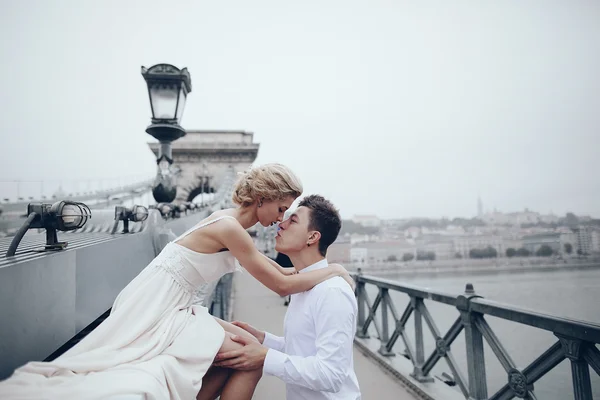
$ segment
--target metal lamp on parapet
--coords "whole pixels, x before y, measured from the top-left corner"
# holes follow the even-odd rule
[[[169,217],[174,217],[175,211],[175,206],[169,203],[158,203],[155,207],[160,213],[163,218],[166,219],[171,218]]]
[[[171,142],[184,136],[186,132],[180,125],[187,95],[192,90],[190,74],[186,68],[181,69],[169,64],[158,64],[148,68],[142,67],[142,74],[147,84],[152,114],[152,124],[146,128],[146,132],[156,138],[160,143],[157,159],[158,169],[153,189],[154,199],[158,202],[170,203],[176,198],[176,172],[172,166],[173,162]]]
[[[145,221],[148,217],[149,213],[148,208],[140,205],[135,205],[131,208],[120,206],[115,206],[115,223],[111,233],[115,233],[118,227],[119,221],[123,221],[123,225],[124,225],[122,233],[130,233],[129,228],[129,221],[136,222],[141,222]]]
[[[22,238],[29,229],[46,229],[46,244],[42,251],[62,250],[67,247],[68,242],[58,242],[57,235],[57,231],[69,231],[78,229],[84,226],[91,217],[91,211],[88,206],[80,202],[66,201],[60,201],[53,204],[37,203],[30,203],[27,208],[27,217],[23,225],[16,233],[6,254],[7,257],[14,256],[17,248]]]

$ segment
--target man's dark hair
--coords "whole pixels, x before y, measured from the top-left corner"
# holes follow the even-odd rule
[[[338,211],[330,201],[326,200],[323,196],[317,195],[310,195],[303,198],[299,203],[299,207],[307,207],[310,211],[309,230],[317,230],[321,235],[319,242],[319,252],[325,258],[328,247],[336,240],[341,228],[341,218]]]

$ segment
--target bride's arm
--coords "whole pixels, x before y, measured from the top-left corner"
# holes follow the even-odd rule
[[[281,266],[275,261],[265,255],[261,253],[269,262],[272,266],[276,268],[279,272],[285,275],[290,275],[296,272],[294,268],[285,268]]]
[[[342,276],[347,275],[347,271],[341,266],[333,266],[301,274],[289,275],[284,275],[270,265],[270,261],[257,250],[249,234],[237,222],[230,219],[221,220],[222,227],[216,233],[220,240],[229,250],[245,269],[255,278],[268,288],[281,296],[303,292],[309,290],[319,283],[336,276]]]

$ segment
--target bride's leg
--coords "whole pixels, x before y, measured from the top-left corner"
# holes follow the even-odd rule
[[[251,399],[256,386],[262,375],[262,369],[251,371],[237,371],[230,369],[212,366],[204,377],[201,389],[197,396],[197,400],[214,400],[221,392],[221,399],[227,400],[227,398],[240,399]],[[234,334],[245,337],[252,340],[257,341],[255,337],[244,330],[221,319],[215,318],[217,322],[221,325],[226,332],[226,336],[219,352],[225,352],[241,348],[243,346],[229,338]]]
[[[198,400],[213,400],[217,398],[221,392],[226,382],[234,370],[212,366],[211,367],[203,378],[201,389],[196,398]]]
[[[253,335],[241,328],[230,323],[215,317],[214,317],[217,322],[222,326],[225,331],[235,335],[241,336],[252,340],[257,342],[258,341]]]
[[[251,400],[257,385],[262,376],[262,368],[248,371],[234,371],[230,378],[226,382],[220,397],[221,400]]]

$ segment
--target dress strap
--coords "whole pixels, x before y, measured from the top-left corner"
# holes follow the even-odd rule
[[[221,216],[206,222],[202,223],[200,223],[191,228],[175,239],[171,242],[177,242],[190,234],[195,231],[199,229],[214,223],[225,218],[234,218],[235,220],[235,217],[228,215],[224,215],[226,216]]]

